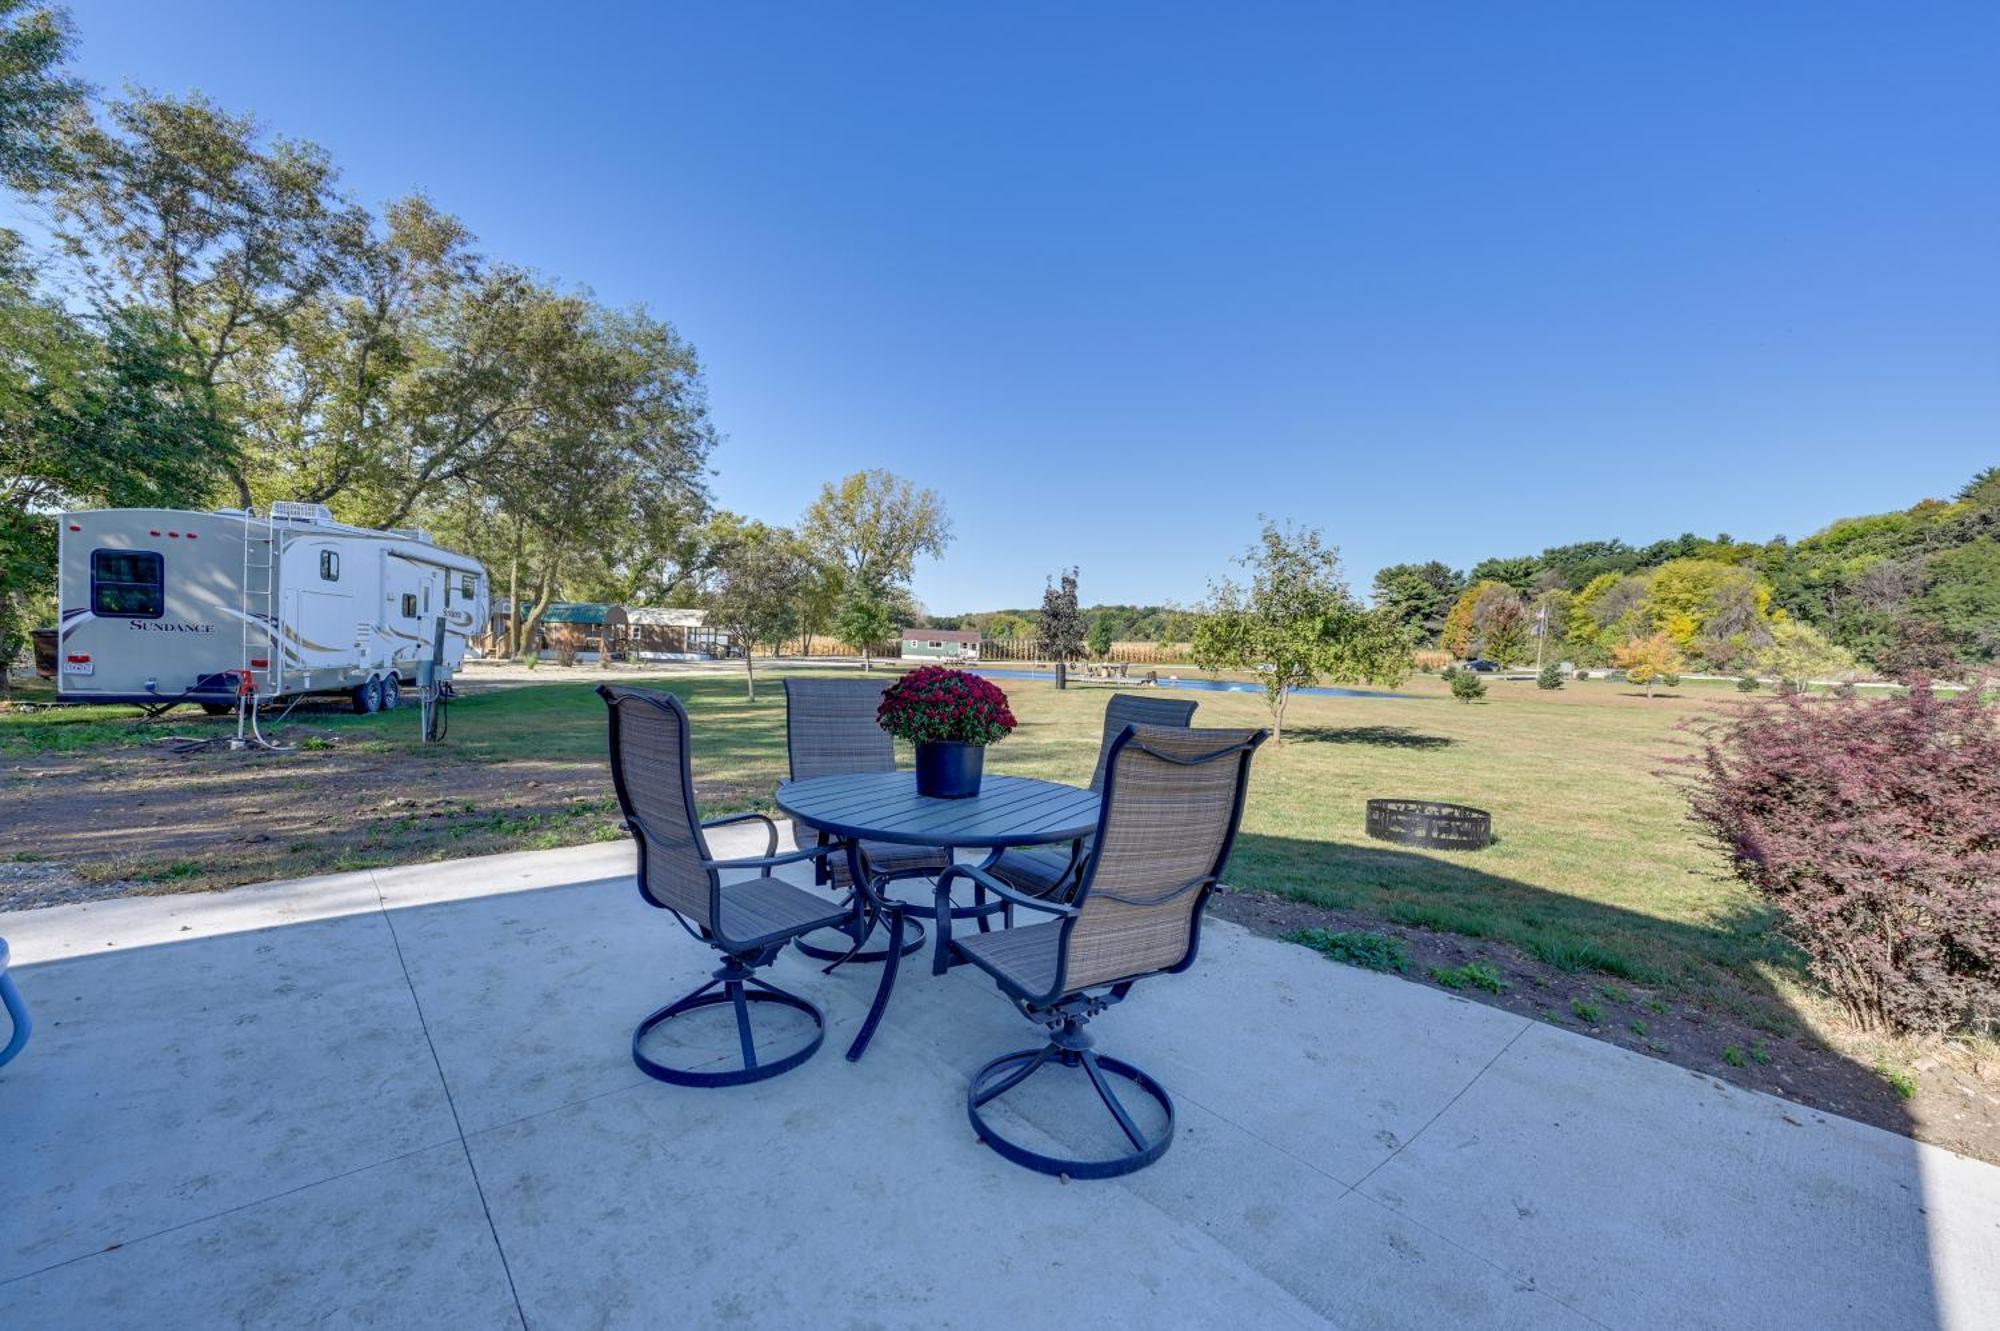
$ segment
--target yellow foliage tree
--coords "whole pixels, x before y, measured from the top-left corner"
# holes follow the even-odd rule
[[[1631,682],[1645,685],[1648,699],[1653,697],[1656,683],[1664,676],[1676,674],[1685,667],[1685,660],[1673,639],[1665,632],[1630,639],[1612,649],[1614,664],[1625,672]]]
[[[1481,598],[1489,591],[1496,589],[1512,591],[1506,584],[1496,580],[1486,579],[1472,584],[1459,597],[1446,616],[1440,639],[1441,646],[1454,657],[1462,659],[1470,654],[1475,636],[1474,612]]]

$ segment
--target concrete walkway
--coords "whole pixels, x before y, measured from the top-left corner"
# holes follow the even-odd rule
[[[1155,1073],[1176,1096],[1180,1131],[1162,1163],[1119,1182],[1066,1184],[1013,1167],[976,1143],[963,1115],[965,1077],[993,1054],[1034,1043],[1036,1033],[979,977],[913,968],[863,1064],[839,1056],[865,1009],[875,971],[855,965],[830,978],[787,956],[774,977],[828,1009],[827,1047],[796,1073],[753,1087],[703,1092],[649,1082],[629,1062],[631,1025],[708,973],[710,955],[635,894],[627,845],[344,875],[203,896],[127,899],[0,916],[38,1032],[0,1084],[0,1327],[1135,1326],[1966,1328],[1994,1326],[2000,1305],[2000,1170],[1487,1008],[1212,923],[1193,973],[1146,983],[1096,1025],[1102,1045]],[[1015,1130],[1069,1141],[1075,1130],[1059,1097],[1017,1107]]]

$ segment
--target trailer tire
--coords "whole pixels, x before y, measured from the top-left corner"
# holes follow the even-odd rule
[[[398,672],[391,672],[380,679],[381,698],[380,703],[382,710],[393,710],[401,706],[401,684]]]
[[[383,704],[383,693],[382,682],[379,677],[373,677],[353,689],[351,695],[353,711],[357,714],[364,715],[375,713],[380,710]]]
[[[202,702],[198,704],[207,716],[215,717],[234,714],[237,709],[235,704],[211,702]]]

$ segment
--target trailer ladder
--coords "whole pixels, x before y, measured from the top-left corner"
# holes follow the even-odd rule
[[[242,576],[239,584],[241,633],[238,735],[239,742],[245,741],[250,717],[261,697],[277,696],[282,676],[281,644],[276,631],[277,529],[271,514],[259,519],[252,509],[245,509],[243,519]]]

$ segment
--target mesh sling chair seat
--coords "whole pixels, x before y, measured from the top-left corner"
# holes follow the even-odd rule
[[[945,894],[957,875],[980,880],[1011,904],[1050,915],[1049,921],[951,940],[948,919],[941,919],[934,969],[967,962],[985,971],[1028,1018],[1048,1030],[1046,1044],[993,1058],[972,1077],[966,1110],[977,1135],[1003,1157],[1041,1172],[1079,1178],[1107,1178],[1140,1169],[1162,1156],[1173,1138],[1174,1110],[1166,1090],[1133,1065],[1096,1053],[1086,1025],[1147,976],[1183,972],[1194,962],[1205,901],[1227,864],[1242,814],[1251,757],[1270,732],[1133,725],[1117,736],[1106,755],[1099,824],[1069,903],[1029,897],[975,866],[954,866],[936,889]],[[1108,1158],[1064,1158],[1032,1150],[997,1133],[982,1111],[984,1107],[1050,1067],[1080,1068],[1130,1148]],[[1111,1083],[1116,1077],[1155,1100],[1164,1118],[1152,1132],[1139,1127]]]
[[[638,1067],[652,1077],[675,1084],[707,1087],[743,1084],[775,1076],[803,1063],[818,1049],[824,1037],[825,1016],[814,1002],[771,985],[754,974],[800,934],[850,921],[855,910],[773,877],[770,870],[787,864],[822,860],[836,848],[812,848],[779,855],[776,823],[764,814],[742,814],[701,822],[696,811],[689,758],[689,721],[684,707],[674,696],[600,685],[609,712],[612,777],[620,806],[638,847],[638,887],[648,903],[673,912],[686,928],[725,956],[709,983],[650,1014],[634,1031],[631,1054]],[[712,1070],[678,1068],[648,1056],[641,1045],[652,1030],[690,1012],[726,1003],[734,1009],[741,1065]],[[751,1008],[772,1003],[803,1012],[813,1021],[814,1033],[806,1045],[769,1062],[760,1057],[751,1018]],[[758,820],[768,829],[765,856],[718,861],[709,852],[704,829]],[[723,871],[746,871],[755,876],[724,883]]]
[[[1076,886],[1077,874],[1089,845],[1087,841],[1069,845],[1009,849],[982,866],[990,874],[1029,896],[1066,901]],[[1112,696],[1106,708],[1098,757],[1089,788],[1101,794],[1107,760],[1114,741],[1131,725],[1186,728],[1190,726],[1197,702],[1119,693]]]
[[[794,781],[822,776],[897,771],[893,738],[879,725],[878,712],[885,685],[874,680],[799,678],[785,680],[787,701],[787,746],[790,776]],[[933,878],[952,863],[948,849],[863,840],[858,847],[865,872],[877,883],[914,878]],[[884,951],[861,951],[868,935],[861,932],[852,948],[837,951],[801,940],[795,945],[806,955],[828,962],[884,960]],[[854,884],[845,854],[816,861],[815,881],[853,890]],[[925,941],[922,925],[912,920],[905,955],[920,949]],[[805,850],[808,837],[816,837],[815,845],[829,845],[828,838],[793,826],[794,844]],[[873,920],[857,912],[855,929],[873,928]]]

